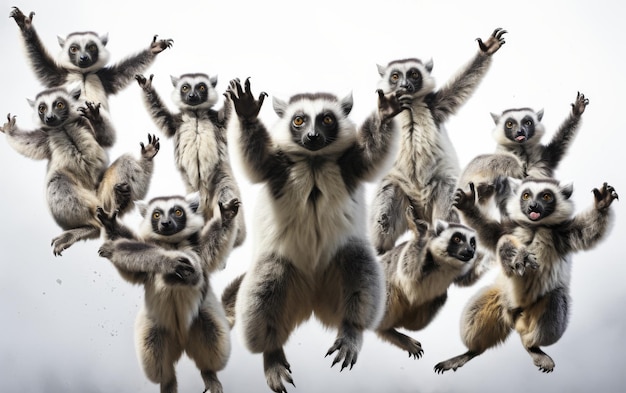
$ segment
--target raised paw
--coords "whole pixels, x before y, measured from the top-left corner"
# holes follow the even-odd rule
[[[15,130],[16,126],[16,116],[11,116],[10,112],[7,116],[7,122],[1,127],[0,131],[7,134],[10,134]]]
[[[453,204],[456,208],[462,211],[467,211],[474,207],[475,204],[476,194],[474,183],[469,182],[469,191],[467,192],[460,188],[456,191]]]
[[[378,111],[380,118],[381,122],[385,123],[388,122],[399,113],[405,109],[402,105],[398,98],[397,94],[395,92],[387,95],[380,89],[377,90],[378,98]]]
[[[168,48],[170,48],[173,44],[173,40],[171,39],[157,40],[158,35],[154,35],[153,40],[150,46],[151,53],[153,54],[157,54]]]
[[[93,123],[98,123],[102,122],[102,117],[100,113],[101,104],[99,103],[95,104],[87,100],[84,107],[79,107],[78,109],[82,117],[89,119],[88,120]]]
[[[416,210],[413,206],[409,205],[406,210],[406,216],[409,226],[418,236],[422,237],[425,235],[429,228],[428,222],[421,219]]]
[[[189,259],[184,257],[180,257],[176,259],[174,266],[174,275],[181,281],[186,282],[190,280],[194,275],[197,272]]]
[[[506,272],[510,274],[517,274],[518,276],[522,276],[526,273],[526,268],[537,269],[539,266],[534,255],[534,254],[528,252],[525,247],[517,247],[511,242],[506,241],[499,246],[498,253],[501,264]]]
[[[495,53],[505,42],[503,35],[508,32],[501,28],[496,28],[492,34],[486,42],[483,42],[481,38],[477,38],[476,41],[478,42],[480,50],[487,55],[491,55]]]
[[[136,74],[135,77],[140,87],[144,90],[150,90],[152,86],[152,82],[154,75],[155,74],[151,74],[148,79],[144,76],[140,74]]]
[[[36,12],[30,12],[28,17],[17,7],[12,7],[9,17],[15,20],[19,28],[23,31],[28,30],[32,28],[32,20]]]
[[[332,347],[330,347],[325,356],[327,357],[337,351],[337,353],[331,365],[331,367],[343,360],[340,371],[343,371],[347,366],[351,370],[355,363],[356,363],[360,347],[358,340],[356,338],[347,336],[337,337]]]
[[[614,187],[609,185],[605,182],[601,188],[601,189],[594,188],[593,192],[595,200],[595,208],[598,210],[604,210],[608,208],[612,203],[615,199],[619,199],[618,195]]]
[[[117,220],[118,212],[117,210],[110,214],[106,213],[102,207],[97,207],[96,212],[96,216],[105,231],[106,235],[110,240],[114,240],[117,236],[120,226]]]
[[[230,82],[229,87],[225,92],[225,96],[232,101],[235,111],[240,118],[250,121],[257,118],[265,98],[267,97],[267,93],[263,92],[260,93],[258,99],[255,99],[251,91],[250,84],[250,78],[247,78],[242,89],[239,79],[234,79]]]
[[[584,112],[586,107],[589,103],[589,99],[585,98],[584,94],[577,92],[577,97],[575,102],[571,104],[572,106],[572,111],[573,115],[578,116],[582,115]]]
[[[155,135],[148,134],[148,145],[144,145],[141,141],[140,143],[141,149],[141,155],[143,159],[150,161],[156,156],[160,149],[160,143],[159,138]]]
[[[238,198],[234,198],[229,201],[225,203],[219,202],[220,213],[223,223],[227,223],[231,221],[237,214],[241,203]]]

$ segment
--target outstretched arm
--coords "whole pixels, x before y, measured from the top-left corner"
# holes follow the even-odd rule
[[[31,131],[24,131],[17,128],[16,123],[16,117],[9,114],[8,113],[7,118],[8,121],[1,127],[0,131],[6,134],[8,142],[12,147],[15,150],[26,157],[36,160],[50,159],[50,152],[48,142],[48,134],[42,129]]]
[[[571,104],[572,110],[569,116],[561,125],[543,152],[542,159],[546,161],[551,169],[555,170],[566,153],[569,146],[575,137],[581,122],[581,116],[589,102],[589,100],[582,94],[578,91],[575,103]]]
[[[479,238],[479,242],[486,248],[493,252],[496,252],[497,243],[501,236],[505,234],[502,224],[484,215],[476,205],[476,193],[474,183],[469,183],[470,192],[466,192],[462,189],[457,189],[454,200],[453,205],[458,209],[465,220],[467,225],[472,228],[477,232]]]
[[[497,27],[489,38],[485,43],[478,37],[479,50],[472,60],[468,63],[438,91],[434,93],[430,106],[434,120],[438,123],[442,123],[470,98],[487,72],[492,61],[492,56],[505,42],[503,36],[507,31]]]
[[[219,208],[219,215],[215,215],[204,227],[201,234],[201,241],[202,247],[200,251],[201,258],[204,262],[206,267],[210,272],[224,267],[229,254],[233,247],[237,230],[237,226],[234,221],[234,219],[238,213],[241,203],[236,197],[225,203],[218,202]]]
[[[32,24],[32,20],[35,13],[31,12],[28,17],[17,7],[14,6],[9,16],[14,19],[21,31],[29,61],[37,77],[42,84],[48,88],[59,86],[65,83],[68,72],[63,68],[58,66],[53,58],[44,47],[39,37]]]
[[[593,249],[607,234],[611,226],[613,215],[611,211],[610,206],[614,200],[618,199],[618,195],[613,186],[609,185],[605,182],[600,189],[593,189],[594,199],[594,206],[586,211],[575,216],[571,222],[564,229],[562,233],[555,237],[555,242],[564,242],[559,246],[563,247],[565,252]]]
[[[381,89],[377,90],[378,98],[378,110],[365,120],[358,133],[356,145],[340,158],[339,163],[348,187],[355,185],[350,183],[351,178],[353,183],[358,180],[370,180],[376,176],[386,160],[391,158],[393,141],[397,136],[392,121],[395,116],[403,110],[410,109],[410,102],[400,100],[395,92],[386,96]]]
[[[152,85],[153,73],[147,78],[140,74],[136,74],[135,78],[144,93],[144,102],[153,120],[166,136],[170,137],[174,136],[179,127],[182,122],[182,118],[173,114],[169,111]]]
[[[101,103],[94,104],[93,102],[86,101],[84,107],[79,107],[78,110],[83,118],[87,119],[94,133],[95,139],[102,147],[107,148],[112,147],[115,142],[115,130],[110,120],[107,115],[103,115],[100,111]]]
[[[169,39],[163,40],[157,40],[157,35],[155,35],[149,47],[134,55],[130,56],[111,66],[103,68],[97,72],[107,94],[115,94],[127,86],[137,74],[143,73],[152,63],[155,59],[157,54],[173,45],[173,40]]]

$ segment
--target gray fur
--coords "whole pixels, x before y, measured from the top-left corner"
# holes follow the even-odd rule
[[[446,120],[460,108],[471,96],[485,75],[492,61],[492,56],[504,43],[503,36],[506,30],[496,29],[485,44],[479,39],[479,50],[472,60],[441,88],[435,91],[435,82],[431,75],[432,61],[425,63],[417,59],[394,60],[385,67],[379,66],[380,80],[379,87],[385,94],[396,92],[401,103],[409,108],[394,119],[394,125],[401,136],[399,151],[392,169],[383,179],[371,205],[370,225],[375,247],[380,254],[393,248],[397,239],[408,229],[404,214],[408,206],[412,206],[422,219],[430,223],[438,219],[451,222],[459,220],[452,207],[452,198],[460,171],[456,152],[444,127]]]
[[[39,92],[35,100],[30,101],[42,126],[32,132],[17,128],[15,116],[8,115],[8,122],[4,124],[1,131],[5,133],[9,143],[17,152],[31,159],[48,161],[46,179],[46,197],[51,214],[55,221],[65,232],[52,240],[53,254],[59,255],[76,241],[97,238],[100,233],[100,227],[95,215],[97,206],[105,206],[110,210],[119,210],[122,215],[132,207],[132,200],[145,197],[152,173],[152,159],[158,151],[158,139],[149,136],[149,146],[142,146],[142,157],[138,161],[127,155],[120,158],[109,167],[107,154],[98,137],[107,134],[108,122],[100,116],[99,106],[87,102],[85,107],[78,107],[77,99],[80,95],[80,90],[69,93],[60,87]],[[118,204],[122,198],[124,206]]]
[[[216,373],[225,367],[230,355],[229,327],[222,307],[210,287],[210,275],[228,256],[234,243],[235,227],[233,220],[237,214],[240,203],[236,198],[220,206],[219,214],[206,223],[198,209],[198,194],[185,197],[156,198],[140,207],[144,217],[137,235],[117,222],[116,215],[108,215],[100,208],[99,217],[106,229],[105,240],[98,253],[112,262],[123,278],[132,283],[143,285],[145,290],[145,302],[137,317],[135,325],[135,336],[137,353],[146,375],[152,382],[160,383],[161,393],[177,393],[175,365],[184,351],[194,361],[202,376],[206,391],[221,393],[223,389]],[[185,216],[185,225],[174,234],[164,235],[153,230],[151,221],[156,211],[166,216],[168,211],[175,207]]]
[[[450,224],[439,221],[434,228],[414,214],[413,209],[409,207],[407,214],[413,236],[410,240],[395,247],[382,256],[382,262],[385,272],[387,291],[387,302],[384,316],[376,331],[378,336],[406,351],[415,359],[423,355],[422,343],[396,330],[400,328],[416,331],[425,328],[435,317],[447,299],[447,289],[453,282],[469,280],[463,276],[474,275],[474,281],[479,277],[482,269],[476,265],[476,253],[475,232],[470,228],[457,224]],[[463,257],[449,251],[450,246],[463,249]]]
[[[178,113],[170,112],[152,85],[153,76],[146,78],[142,75],[135,76],[144,94],[144,103],[155,123],[167,137],[173,138],[175,162],[188,193],[200,191],[202,207],[207,221],[211,218],[219,203],[224,203],[233,198],[241,199],[241,193],[231,167],[226,136],[226,124],[229,112],[228,108],[224,107],[219,111],[212,109],[218,98],[216,90],[217,76],[210,77],[201,73],[193,73],[171,78],[174,88],[172,99],[179,109]],[[235,246],[239,246],[245,241],[246,229],[243,211],[240,211],[237,217],[238,233]],[[181,98],[183,87],[190,90],[184,95],[195,98],[187,101]],[[203,92],[199,95],[194,86],[202,86]]]
[[[495,282],[478,293],[468,302],[461,319],[461,337],[468,349],[466,353],[437,364],[434,371],[441,373],[450,369],[456,370],[474,357],[506,340],[512,329],[517,331],[525,348],[541,372],[551,372],[554,368],[554,361],[539,347],[553,344],[559,340],[566,329],[570,307],[571,254],[578,251],[592,249],[609,234],[613,217],[610,205],[618,196],[613,187],[604,183],[600,189],[594,189],[594,207],[574,216],[574,208],[570,198],[572,191],[571,185],[561,185],[553,179],[526,179],[517,186],[507,204],[507,214],[500,222],[484,215],[474,204],[475,192],[472,184],[469,192],[458,189],[455,203],[469,224],[477,231],[479,238],[498,258],[502,270]]]
[[[374,175],[389,153],[394,134],[389,131],[387,113],[399,112],[400,108],[387,98],[379,95],[380,119],[367,122],[368,131],[358,130],[347,116],[352,104],[351,94],[341,99],[329,94],[299,94],[286,103],[275,99],[275,108],[279,118],[270,133],[257,117],[266,94],[262,93],[257,100],[251,93],[249,80],[242,86],[237,79],[231,83],[226,95],[236,114],[229,125],[230,142],[252,181],[263,183],[257,203],[255,255],[251,267],[242,279],[238,291],[228,290],[230,298],[222,300],[232,308],[232,295],[236,293],[235,316],[245,345],[251,352],[263,354],[265,374],[268,385],[274,392],[286,392],[283,382],[293,383],[290,366],[282,349],[294,328],[314,314],[325,326],[337,328],[337,338],[326,355],[336,354],[331,365],[341,362],[341,369],[354,366],[362,344],[364,329],[374,329],[380,319],[384,304],[384,277],[368,238],[365,226],[364,181]]]

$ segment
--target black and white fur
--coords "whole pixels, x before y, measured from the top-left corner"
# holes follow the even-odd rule
[[[513,328],[517,331],[525,348],[540,371],[551,372],[556,364],[540,347],[556,343],[563,335],[567,326],[571,305],[569,290],[572,264],[571,253],[582,250],[590,250],[609,234],[614,215],[609,207],[618,196],[613,187],[604,183],[600,189],[594,189],[594,206],[584,212],[574,215],[574,206],[570,198],[574,189],[571,184],[563,185],[552,179],[537,179],[527,178],[514,188],[512,197],[507,202],[507,214],[500,221],[484,216],[475,204],[476,193],[472,183],[468,192],[461,189],[457,190],[455,204],[467,221],[478,233],[479,241],[495,253],[500,263],[501,270],[494,284],[479,291],[467,304],[461,319],[461,338],[469,350],[463,354],[437,364],[434,371],[441,373],[450,369],[455,370],[486,350],[503,342]]]
[[[219,111],[212,109],[219,99],[215,88],[217,81],[217,76],[210,77],[202,73],[191,73],[171,78],[174,89],[172,99],[180,111],[176,114],[169,111],[152,85],[152,74],[149,79],[141,75],[135,76],[144,93],[145,104],[154,121],[166,136],[174,139],[174,149],[175,161],[188,193],[200,191],[202,208],[207,219],[210,219],[219,202],[224,203],[233,198],[241,199],[241,193],[232,170],[228,152],[226,128],[228,110],[226,106]],[[245,241],[246,231],[243,210],[237,214],[238,233],[235,246],[241,245]]]
[[[64,86],[70,89],[76,86],[80,86],[82,99],[102,106],[102,116],[109,117],[108,96],[117,93],[130,84],[136,74],[145,71],[155,59],[156,55],[173,44],[172,39],[158,40],[156,34],[147,48],[112,65],[107,65],[110,56],[106,46],[108,39],[108,35],[99,35],[93,32],[75,32],[70,34],[65,38],[58,37],[58,41],[61,47],[61,51],[56,59],[49,54],[38,35],[32,23],[33,11],[27,17],[18,7],[13,7],[9,17],[14,19],[20,29],[29,61],[39,81],[47,88],[60,87]],[[107,137],[109,147],[115,142],[115,131],[112,127]]]
[[[409,240],[396,246],[380,258],[385,272],[387,292],[387,300],[384,317],[376,329],[377,336],[406,351],[416,359],[423,355],[422,343],[396,330],[400,328],[416,331],[425,328],[436,316],[447,300],[447,289],[453,282],[467,285],[476,281],[482,272],[476,264],[476,234],[472,229],[460,224],[439,221],[432,227],[426,222],[418,218],[410,206],[407,210],[407,218],[413,237]]]
[[[46,179],[46,197],[50,211],[55,221],[65,232],[52,240],[53,251],[56,256],[77,241],[96,238],[100,235],[100,227],[95,215],[97,206],[103,206],[109,210],[118,210],[122,215],[133,207],[132,201],[143,198],[147,192],[153,169],[153,158],[159,150],[159,139],[148,135],[148,146],[141,145],[141,160],[136,160],[130,155],[122,155],[109,168],[107,152],[101,142],[102,136],[108,134],[109,123],[100,116],[99,106],[89,102],[83,107],[78,107],[79,89],[69,92],[62,88],[54,88],[41,91],[35,99],[29,101],[35,112],[40,128],[30,131],[19,129],[16,123],[16,117],[9,114],[1,130],[6,135],[8,143],[19,153],[31,159],[48,161]]]
[[[229,126],[230,143],[253,183],[263,183],[255,211],[255,251],[253,263],[239,284],[239,290],[229,289],[230,296],[236,296],[235,315],[245,345],[251,352],[263,354],[265,375],[269,386],[274,392],[286,392],[282,381],[293,382],[283,347],[294,328],[314,314],[324,325],[338,329],[336,341],[328,351],[327,356],[337,352],[332,364],[342,362],[341,369],[354,366],[362,344],[364,329],[374,329],[382,315],[384,304],[384,275],[367,236],[363,182],[373,179],[391,151],[394,134],[389,126],[391,118],[401,110],[396,99],[379,94],[379,110],[359,131],[348,117],[353,104],[351,95],[341,99],[325,93],[295,95],[287,102],[274,98],[274,110],[280,117],[270,133],[257,117],[266,93],[261,94],[258,100],[251,95],[249,79],[244,87],[235,79],[226,93],[237,114]],[[233,299],[225,299],[232,311]]]
[[[441,88],[435,91],[435,82],[431,74],[433,66],[432,60],[425,63],[417,59],[392,60],[386,67],[379,66],[380,81],[378,86],[386,94],[396,91],[402,103],[411,107],[395,118],[394,122],[401,136],[400,147],[394,166],[381,182],[371,205],[371,227],[374,244],[380,254],[394,247],[396,240],[409,228],[403,212],[411,205],[421,218],[432,224],[437,219],[451,222],[459,220],[452,208],[452,199],[460,171],[456,152],[444,127],[444,122],[468,100],[484,77],[492,61],[492,56],[504,43],[505,30],[496,29],[486,43],[479,39],[479,50],[472,60]]]
[[[135,325],[135,341],[137,354],[146,375],[152,382],[159,383],[161,393],[175,393],[177,389],[175,365],[184,351],[194,361],[205,383],[205,391],[220,393],[224,390],[216,374],[227,365],[231,349],[229,328],[222,306],[211,289],[210,274],[222,265],[232,249],[236,232],[233,220],[238,211],[239,202],[236,198],[219,206],[219,213],[206,223],[199,209],[200,200],[197,193],[182,197],[160,197],[138,205],[143,218],[136,235],[118,222],[115,213],[108,215],[100,208],[98,217],[102,221],[106,240],[99,249],[99,254],[112,262],[124,279],[131,283],[143,285],[145,290],[144,308],[138,314]]]

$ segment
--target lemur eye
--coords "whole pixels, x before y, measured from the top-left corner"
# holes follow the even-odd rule
[[[176,217],[181,217],[183,215],[183,211],[180,209],[176,209],[174,213]]]
[[[419,73],[416,71],[412,71],[414,72],[411,72],[410,76],[412,79],[416,79],[419,78]]]
[[[534,123],[530,120],[527,120],[523,123],[527,126],[530,126]]]
[[[93,52],[97,50],[97,46],[94,44],[90,44],[87,48],[88,51]]]
[[[526,192],[522,194],[522,200],[526,201],[530,199],[530,194],[527,192]]]
[[[334,118],[332,116],[328,115],[325,115],[323,119],[323,123],[326,125],[330,125],[334,123]]]
[[[297,116],[295,117],[294,117],[292,122],[294,126],[299,127],[303,125],[304,123],[304,118],[301,116]]]
[[[453,242],[458,244],[462,242],[461,238],[459,236],[455,236],[452,238]]]
[[[182,86],[181,89],[182,92],[185,93],[189,91],[190,87],[190,86],[186,84]]]
[[[550,202],[553,198],[552,194],[548,193],[544,193],[542,197],[544,201]]]
[[[46,108],[47,109],[45,104],[42,104],[38,106],[38,110],[39,114],[42,114],[46,112]]]
[[[56,109],[61,110],[65,108],[65,103],[64,103],[60,101],[56,103]]]
[[[505,125],[507,129],[508,128],[512,128],[513,126],[513,122],[511,121],[507,121]]]
[[[155,218],[155,220],[160,218],[161,217],[161,213],[157,211],[155,211],[154,213],[153,211],[152,217],[154,220]]]
[[[204,92],[206,89],[206,85],[202,84],[200,86],[199,84],[198,90],[202,92]]]
[[[390,78],[391,81],[393,82],[397,82],[399,79],[399,74],[397,73],[393,73]]]
[[[79,51],[79,47],[74,45],[72,45],[71,47],[70,45],[69,51],[72,53],[77,53]]]

